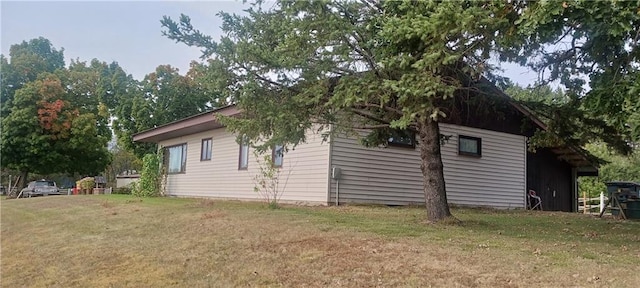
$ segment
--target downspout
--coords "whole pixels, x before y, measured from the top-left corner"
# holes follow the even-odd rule
[[[523,196],[524,201],[523,206],[526,211],[527,209],[527,199],[528,189],[527,185],[528,179],[528,173],[529,173],[527,168],[528,164],[527,160],[528,158],[528,137],[524,137],[524,192],[524,198]]]
[[[333,124],[330,124],[330,128],[329,129],[330,133],[329,138],[329,147],[327,173],[327,184],[328,182],[327,191],[327,200],[326,205],[330,205],[331,201],[331,197],[332,175],[332,168],[333,152],[332,154],[333,146]]]
[[[572,208],[573,212],[578,212],[579,207],[578,202],[579,204],[579,186],[577,172],[577,167],[572,167],[571,170],[572,178],[572,193],[573,199]]]
[[[337,178],[336,181],[336,190],[335,205],[338,206],[339,206],[339,178]]]
[[[341,168],[334,166],[331,171],[331,178],[336,180],[336,190],[335,205],[338,206],[339,204],[339,181],[341,177]]]

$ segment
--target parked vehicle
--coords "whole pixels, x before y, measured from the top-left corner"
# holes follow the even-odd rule
[[[42,180],[33,181],[29,183],[27,187],[21,190],[21,197],[45,196],[52,195],[60,195],[59,189],[54,181],[42,179]]]

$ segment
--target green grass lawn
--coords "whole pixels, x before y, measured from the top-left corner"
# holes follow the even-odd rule
[[[1,283],[3,287],[188,287],[282,286],[415,287],[435,286],[446,287],[596,287],[637,287],[640,282],[640,221],[625,221],[568,213],[487,210],[483,209],[453,209],[454,216],[463,221],[461,225],[426,225],[424,208],[399,208],[360,206],[332,207],[310,207],[288,206],[273,211],[261,203],[216,200],[161,198],[143,199],[120,195],[95,196],[55,196],[1,201]]]

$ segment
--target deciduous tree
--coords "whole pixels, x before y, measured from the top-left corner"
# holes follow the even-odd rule
[[[105,68],[106,64],[94,60],[92,68],[81,62],[73,62],[68,70],[64,66],[62,50],[58,51],[44,37],[12,46],[10,62],[2,56],[3,99],[2,130],[0,137],[2,157],[1,167],[21,171],[23,186],[30,172],[41,174],[62,173],[99,174],[111,160],[106,146],[112,136],[108,126],[109,114],[108,108],[101,100],[101,76],[97,68]]]
[[[515,60],[530,67],[539,73],[539,79],[542,84],[555,81],[563,86],[571,107],[566,112],[572,110],[582,112],[591,128],[612,132],[603,137],[611,146],[624,153],[631,152],[629,143],[637,143],[640,139],[640,89],[640,15],[637,2],[631,1],[529,1],[521,10],[521,16],[516,22],[518,40],[512,43],[513,50],[518,52],[510,56],[505,54],[503,60]],[[578,115],[574,113],[555,113],[559,116],[551,124],[553,130],[555,124],[562,126],[571,115]],[[581,140],[583,144],[594,138]]]
[[[155,152],[156,145],[147,143],[133,143],[132,136],[136,133],[199,113],[210,109],[214,101],[210,93],[206,92],[207,88],[203,86],[206,82],[197,79],[206,67],[199,65],[193,65],[187,76],[180,75],[177,69],[168,65],[159,65],[154,72],[150,73],[135,87],[128,88],[126,93],[127,97],[120,97],[114,124],[115,130],[119,140],[119,144],[124,148],[134,151],[137,156],[141,158],[146,154]]]

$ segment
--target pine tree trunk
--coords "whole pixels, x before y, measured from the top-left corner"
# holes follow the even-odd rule
[[[440,133],[438,123],[427,116],[426,118],[418,123],[419,140],[419,146],[421,157],[421,168],[423,176],[425,201],[428,221],[433,222],[439,222],[448,218],[452,218],[447,201],[445,183],[443,172],[443,165],[441,155]]]

